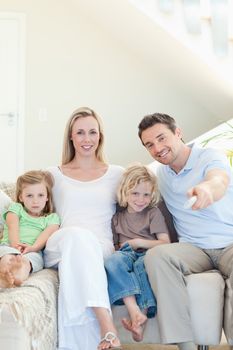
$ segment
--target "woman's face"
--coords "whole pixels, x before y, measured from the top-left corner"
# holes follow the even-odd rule
[[[72,128],[71,137],[75,150],[75,152],[81,156],[92,156],[96,154],[96,150],[98,149],[100,136],[99,130],[99,126],[97,121],[94,117],[90,116],[86,117],[79,117],[74,123]]]

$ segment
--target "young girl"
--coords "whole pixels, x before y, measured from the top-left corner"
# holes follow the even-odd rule
[[[28,277],[31,272],[35,272],[43,269],[43,260],[41,251],[44,247],[51,234],[59,228],[60,220],[57,214],[53,213],[52,197],[51,192],[53,182],[51,176],[48,172],[38,171],[29,171],[18,178],[16,186],[16,202],[12,202],[7,210],[3,215],[5,222],[3,236],[0,247],[0,287],[5,288],[13,287],[21,285]]]
[[[145,324],[148,318],[154,317],[156,310],[156,301],[150,286],[143,262],[145,253],[149,249],[157,245],[170,242],[168,231],[163,215],[156,206],[160,198],[158,190],[156,177],[144,165],[133,165],[128,168],[123,175],[118,191],[118,204],[125,209],[119,211],[112,217],[112,224],[114,243],[117,251],[105,261],[105,266],[107,274],[109,295],[111,304],[119,305],[124,303],[129,313],[130,319],[122,319],[123,326],[132,333],[132,336],[135,341],[142,341]]]

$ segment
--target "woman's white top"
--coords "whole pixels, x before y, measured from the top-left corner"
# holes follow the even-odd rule
[[[94,180],[84,182],[70,178],[62,173],[59,167],[51,167],[47,170],[53,175],[55,182],[53,188],[53,200],[55,204],[55,209],[61,220],[61,228],[74,226],[87,229],[93,232],[99,240],[106,239],[112,240],[111,220],[116,208],[116,192],[123,170],[122,166],[110,165],[104,175]]]

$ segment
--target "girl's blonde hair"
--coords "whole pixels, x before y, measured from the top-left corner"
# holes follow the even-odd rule
[[[37,170],[31,170],[33,171],[29,171],[18,177],[16,184],[16,201],[19,203],[23,204],[20,199],[23,190],[27,185],[31,185],[43,183],[45,186],[47,191],[47,195],[48,199],[41,215],[50,214],[54,211],[52,200],[52,192],[53,180],[52,176],[49,172],[45,171]]]
[[[99,129],[100,138],[98,147],[96,151],[96,156],[98,160],[104,163],[105,163],[105,158],[103,152],[104,139],[103,126],[101,119],[93,110],[87,107],[83,107],[76,109],[72,114],[67,123],[66,126],[64,134],[63,146],[62,157],[62,165],[64,165],[68,163],[73,159],[75,155],[75,151],[73,143],[71,139],[72,128],[76,120],[80,118],[90,117],[90,116],[94,118],[97,121]]]
[[[121,207],[127,207],[128,203],[127,198],[130,192],[139,184],[143,182],[148,182],[152,185],[151,196],[151,201],[148,207],[154,207],[159,202],[160,198],[160,194],[158,188],[157,179],[155,175],[145,166],[141,164],[137,164],[129,166],[124,173],[121,181],[119,185],[117,194],[118,202]]]

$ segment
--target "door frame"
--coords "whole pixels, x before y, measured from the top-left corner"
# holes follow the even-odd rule
[[[19,58],[18,67],[19,71],[18,94],[18,107],[17,114],[16,118],[17,118],[16,122],[17,126],[17,139],[16,144],[17,142],[16,159],[16,176],[22,174],[24,170],[24,134],[25,112],[25,81],[26,69],[25,64],[26,42],[26,16],[24,13],[0,11],[0,20],[13,20],[17,22],[18,29],[19,33]]]

